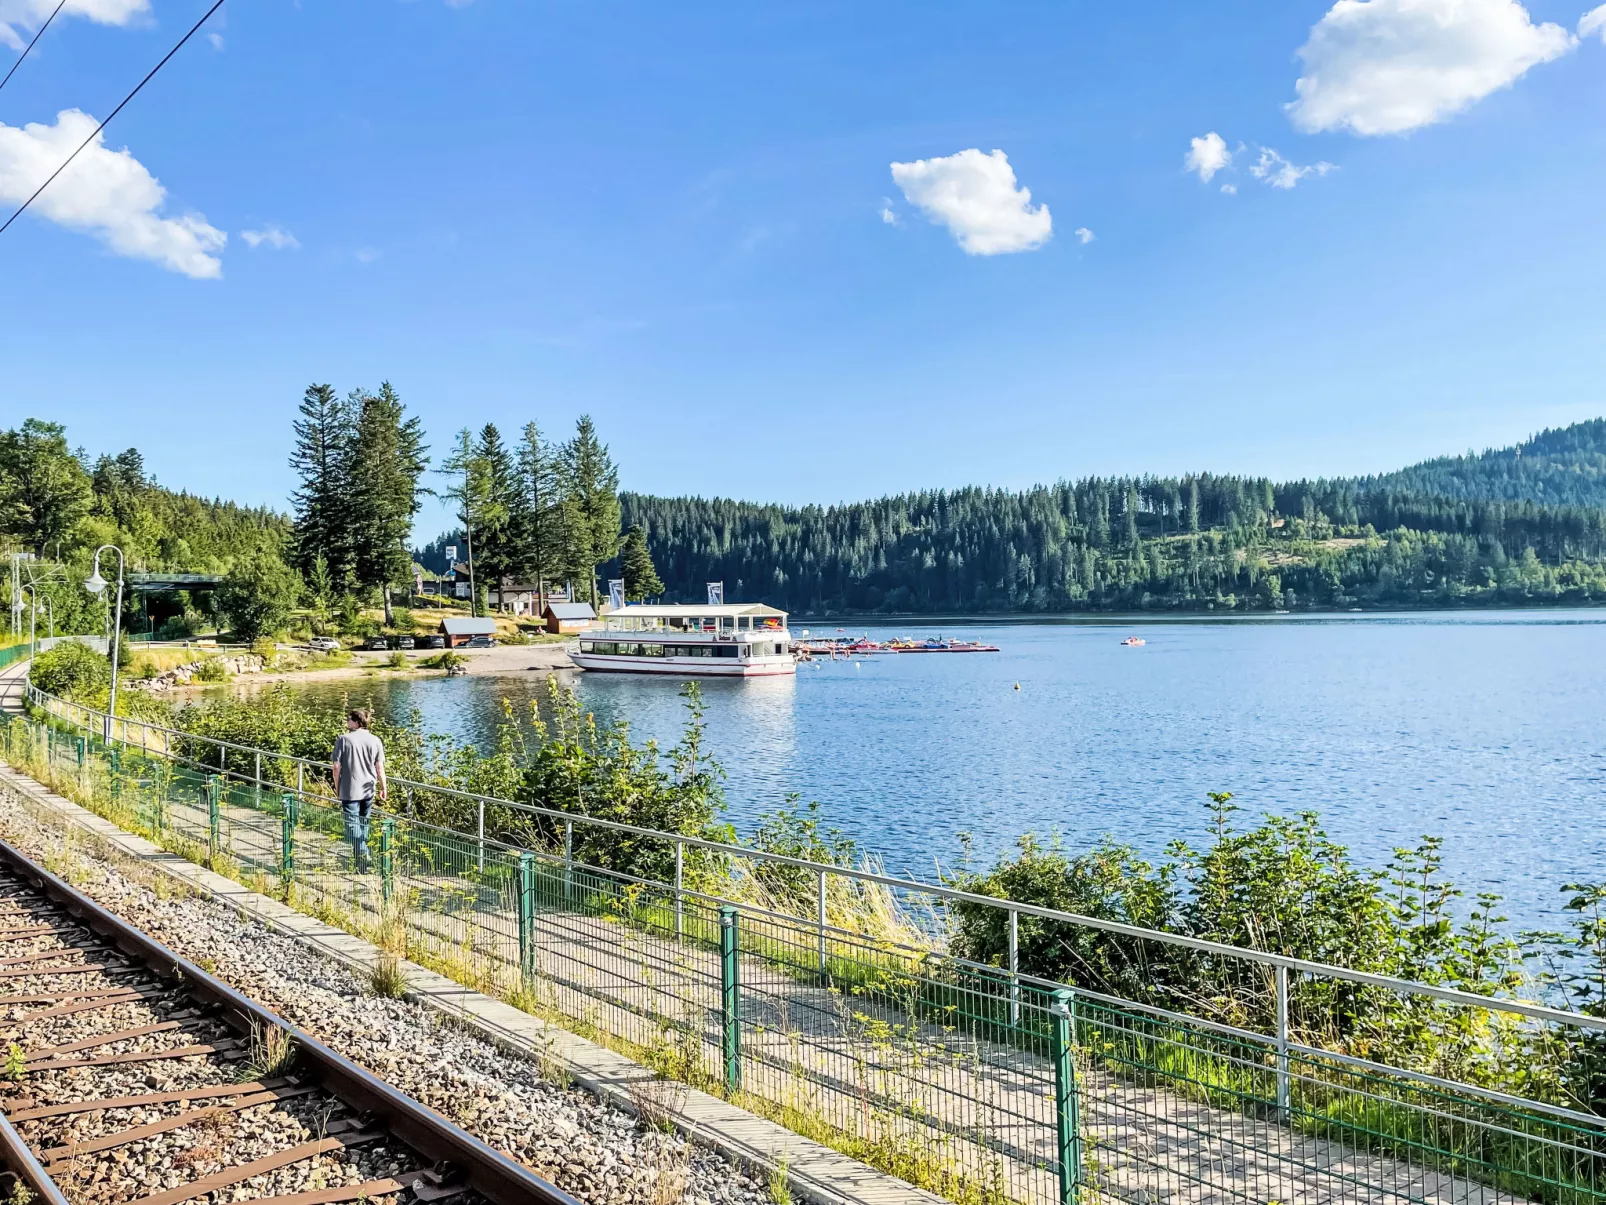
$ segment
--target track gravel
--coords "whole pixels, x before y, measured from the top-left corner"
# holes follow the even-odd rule
[[[767,1205],[769,1188],[719,1156],[676,1135],[662,1132],[580,1090],[544,1079],[540,1065],[501,1050],[412,1003],[376,997],[346,969],[207,898],[198,898],[153,871],[106,857],[81,836],[71,838],[37,820],[11,797],[0,795],[0,834],[109,909],[485,1141],[587,1203],[616,1205]],[[192,1179],[199,1168],[172,1166],[205,1162],[191,1133],[167,1143],[153,1140],[141,1154],[139,1169],[120,1167],[114,1154],[86,1174],[93,1185],[135,1178],[147,1184]],[[187,1060],[138,1066],[116,1078],[128,1095],[197,1086],[208,1078]],[[317,1121],[284,1103],[252,1112],[316,1137]],[[73,1041],[78,1029],[69,1016],[26,1042],[32,1048]],[[111,1128],[157,1120],[171,1109],[120,1110]],[[281,1186],[276,1177],[222,1193],[223,1201],[262,1194],[258,1185],[269,1182],[273,1191],[298,1191],[305,1185]],[[14,1039],[22,1006],[0,1005],[0,1044]],[[382,1147],[362,1154],[362,1170],[384,1175],[393,1160]],[[136,1027],[154,1015],[140,1004],[121,1005],[117,1022]],[[90,1137],[108,1123],[90,1114],[77,1136]],[[281,1148],[293,1135],[264,1136],[265,1147]],[[100,1078],[96,1094],[105,1094],[109,1080]],[[59,1099],[74,1099],[65,1084]]]

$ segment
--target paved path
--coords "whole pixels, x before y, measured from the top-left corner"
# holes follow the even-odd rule
[[[0,669],[0,716],[22,715],[24,711],[25,690],[29,668],[32,663],[28,660],[23,660]]]

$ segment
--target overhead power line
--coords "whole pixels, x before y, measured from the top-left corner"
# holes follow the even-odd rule
[[[96,128],[51,175],[0,227],[1,235],[32,203],[103,130],[226,1],[217,0],[206,12]]]
[[[12,76],[34,47],[64,6],[67,0],[60,0],[55,8],[11,67],[6,73],[4,79],[0,79],[0,89],[4,88]]]

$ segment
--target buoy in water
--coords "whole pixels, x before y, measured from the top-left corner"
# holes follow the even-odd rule
[[[1020,685],[1018,681],[1014,685],[1014,691],[1020,691]]]

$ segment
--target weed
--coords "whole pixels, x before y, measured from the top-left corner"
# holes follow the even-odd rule
[[[627,1091],[639,1119],[649,1128],[663,1134],[673,1133],[674,1120],[683,1107],[688,1089],[687,1085],[653,1075],[633,1078],[627,1082]]]
[[[401,999],[405,996],[408,986],[407,977],[401,968],[399,960],[391,954],[381,953],[368,970],[368,986],[375,996],[388,999]]]
[[[792,1205],[792,1196],[789,1186],[789,1173],[790,1161],[782,1157],[770,1170],[767,1182],[768,1194],[773,1205]]]
[[[278,1076],[290,1070],[297,1057],[294,1043],[287,1031],[277,1026],[263,1026],[253,1019],[250,1023],[250,1045],[248,1057],[242,1064],[239,1077],[241,1082]]]
[[[26,1060],[22,1048],[13,1041],[8,1047],[3,1067],[3,1073],[5,1077],[13,1082],[21,1082],[26,1074]]]

